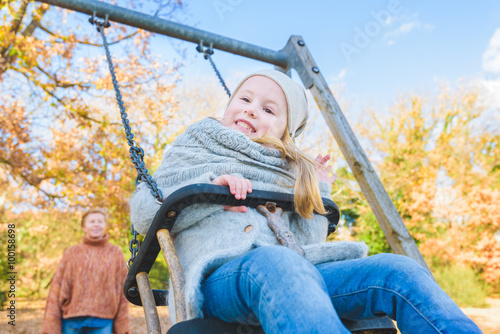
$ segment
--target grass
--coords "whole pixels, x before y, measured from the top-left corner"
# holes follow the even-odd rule
[[[473,269],[465,265],[459,264],[450,264],[448,265],[436,266],[432,269],[435,279],[441,287],[460,307],[487,307],[486,298],[488,295],[488,287],[478,276]]]

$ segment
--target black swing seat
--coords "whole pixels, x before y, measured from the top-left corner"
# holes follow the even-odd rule
[[[229,191],[228,187],[206,184],[194,184],[182,188],[174,192],[164,200],[154,219],[152,224],[131,266],[124,285],[124,293],[129,302],[139,306],[143,306],[136,277],[140,273],[149,273],[161,249],[156,233],[162,229],[171,230],[180,212],[187,207],[194,204],[207,203],[234,206],[246,206],[252,208],[271,202],[284,211],[294,211],[293,195],[289,194],[256,190],[251,193],[243,200],[237,200]],[[194,319],[175,324],[168,332],[169,334],[190,333],[208,334],[223,333],[231,334],[235,333],[263,333],[262,328],[238,324],[232,324],[216,319]],[[393,323],[387,316],[378,318],[355,321],[343,320],[347,328],[354,333],[383,333],[392,334],[397,332]],[[323,198],[327,218],[329,222],[328,227],[328,234],[334,232],[338,223],[340,216],[339,208],[334,202],[327,198]],[[168,290],[162,290],[152,289],[153,303],[157,306],[168,306]]]
[[[170,328],[167,334],[243,334],[264,334],[262,327],[258,326],[245,325],[241,324],[231,324],[218,319],[193,319],[188,321],[184,321],[176,324]],[[396,334],[397,331],[391,319],[386,316],[373,319],[366,319],[355,321],[346,320],[342,319],[343,323],[352,333],[361,334]]]

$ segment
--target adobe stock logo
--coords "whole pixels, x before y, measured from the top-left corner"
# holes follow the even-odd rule
[[[212,3],[220,19],[220,20],[224,20],[224,16],[227,12],[231,12],[232,11],[244,1],[242,0],[214,0]]]
[[[399,0],[389,0],[386,8],[378,11],[371,11],[370,14],[373,20],[367,22],[362,29],[356,25],[354,28],[355,33],[352,44],[344,42],[340,43],[340,48],[348,64],[352,61],[352,57],[357,54],[361,53],[361,51],[369,46],[374,38],[380,35],[383,29],[389,26],[391,21],[391,18],[403,12],[403,8]]]

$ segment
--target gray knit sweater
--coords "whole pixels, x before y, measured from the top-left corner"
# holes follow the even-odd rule
[[[188,127],[185,132],[175,140],[172,147],[165,152],[161,165],[153,176],[165,197],[181,187],[197,183],[209,183],[218,176],[226,174],[239,176],[251,180],[253,189],[292,193],[295,177],[289,165],[276,149],[263,146],[251,140],[241,132],[224,127],[215,119],[207,118]],[[202,311],[203,297],[199,285],[206,277],[223,264],[246,253],[255,247],[269,245],[279,245],[265,218],[254,209],[250,209],[245,213],[225,211],[221,205],[198,204],[185,209],[178,218],[172,230],[172,234],[179,259],[184,269],[186,287],[185,291],[188,319],[203,317]],[[358,258],[366,255],[367,247],[364,243],[350,242],[325,242],[327,235],[327,219],[317,214],[313,219],[307,220],[292,212],[285,212],[282,217],[289,225],[305,252],[308,259],[312,264]],[[130,202],[132,223],[140,233],[146,234],[159,207],[146,185],[142,183],[138,187]],[[329,185],[321,181],[320,188],[322,197],[330,197]],[[169,298],[169,303],[172,307],[173,298]],[[176,315],[172,308],[171,316]]]

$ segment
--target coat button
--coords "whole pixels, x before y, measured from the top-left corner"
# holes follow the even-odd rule
[[[249,226],[245,227],[244,231],[247,233],[251,232],[253,230],[253,226],[251,225],[247,225]]]

